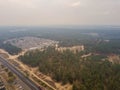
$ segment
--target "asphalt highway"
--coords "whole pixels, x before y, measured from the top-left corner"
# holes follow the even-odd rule
[[[41,87],[38,87],[38,85],[36,85],[33,81],[28,78],[18,70],[4,58],[0,56],[0,62],[2,62],[4,66],[5,66],[15,74],[26,84],[30,89],[31,87],[31,90],[43,90],[39,88]]]

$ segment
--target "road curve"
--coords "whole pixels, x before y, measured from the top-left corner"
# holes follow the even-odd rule
[[[5,66],[9,69],[21,79],[27,86],[31,88],[31,90],[43,90],[39,88],[33,81],[28,78],[25,78],[27,77],[23,74],[12,65],[4,58],[0,56],[0,62],[2,62],[4,66]]]

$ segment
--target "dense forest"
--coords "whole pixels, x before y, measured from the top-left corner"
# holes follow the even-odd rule
[[[49,47],[44,51],[35,50],[37,51],[31,51],[27,52],[24,56],[20,56],[19,59],[24,63],[32,67],[37,67],[38,65],[40,72],[41,72],[52,77],[53,79],[54,80],[58,82],[62,82],[63,85],[67,83],[69,83],[73,85],[73,90],[120,90],[120,65],[118,64],[113,64],[107,61],[106,56],[102,55],[93,55],[85,58],[81,58],[82,55],[86,53],[87,52],[79,52],[75,54],[71,52],[68,50],[63,52],[63,53],[56,51],[53,47]]]
[[[94,44],[92,44],[94,45],[89,47],[88,45],[89,48],[88,49],[91,47],[91,52],[102,54],[118,54],[119,56],[120,52],[120,39],[112,39],[107,41],[103,40],[100,41],[99,39],[98,42],[97,42]]]
[[[61,82],[64,84],[69,83],[73,85],[73,90],[120,90],[120,65],[118,64],[113,64],[107,61],[105,54],[106,55],[115,54],[119,55],[120,53],[120,27],[116,27],[110,26],[112,27],[106,26],[102,26],[100,27],[96,26],[92,27],[88,26],[80,27],[71,27],[66,27],[16,27],[0,27],[0,48],[4,49],[13,55],[18,53],[21,52],[21,49],[14,46],[8,43],[4,44],[3,42],[10,39],[28,36],[32,36],[36,37],[49,39],[59,41],[59,46],[68,46],[81,45],[81,44],[85,46],[85,51],[83,52],[79,52],[75,54],[71,52],[68,50],[61,53],[55,50],[54,48],[50,47],[43,51],[35,50],[37,51],[31,51],[27,52],[24,56],[20,56],[19,59],[24,63],[32,67],[39,67],[39,70],[43,73],[52,77],[54,81]],[[92,55],[86,58],[81,58],[81,56],[88,53],[92,53]]]
[[[4,49],[5,50],[10,54],[13,55],[15,55],[21,52],[22,50],[22,49],[12,45],[9,43],[5,43],[1,42],[0,44],[0,48]]]

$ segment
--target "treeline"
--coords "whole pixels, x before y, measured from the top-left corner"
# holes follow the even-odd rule
[[[106,59],[105,61],[105,56],[97,55],[93,55],[86,58],[81,58],[81,55],[85,54],[82,52],[75,54],[71,52],[68,50],[62,53],[59,52],[54,49],[55,48],[50,47],[43,51],[39,51],[39,50],[27,52],[24,56],[20,56],[19,59],[24,63],[28,65],[33,67],[37,67],[38,66],[40,71],[45,74],[51,76],[55,81],[60,82],[63,84],[69,83],[73,85],[73,90],[120,90],[120,65],[114,64],[114,65],[109,62]],[[104,62],[103,60],[104,58]]]
[[[22,50],[22,49],[12,45],[9,43],[2,43],[1,41],[0,45],[0,49],[1,48],[7,51],[9,54],[14,55],[15,55],[21,52]]]
[[[92,51],[97,52],[95,53],[108,54],[120,54],[120,39],[113,39],[108,42],[102,41],[96,44],[92,47]]]

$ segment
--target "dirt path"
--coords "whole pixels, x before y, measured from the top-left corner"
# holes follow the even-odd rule
[[[51,77],[45,75],[40,72],[39,72],[38,68],[32,68],[24,64],[18,60],[18,58],[20,55],[24,55],[27,51],[28,50],[25,50],[17,55],[11,55],[9,54],[5,51],[1,49],[0,48],[0,53],[3,53],[9,56],[6,58],[8,59],[13,62],[13,61],[17,63],[22,71],[26,71],[29,72],[30,76],[33,76],[42,82],[46,84],[46,85],[54,90],[71,90],[72,86],[73,85],[67,84],[63,86],[61,83],[54,82],[51,78]],[[47,82],[46,81],[52,82],[54,84],[52,85],[51,85]]]

